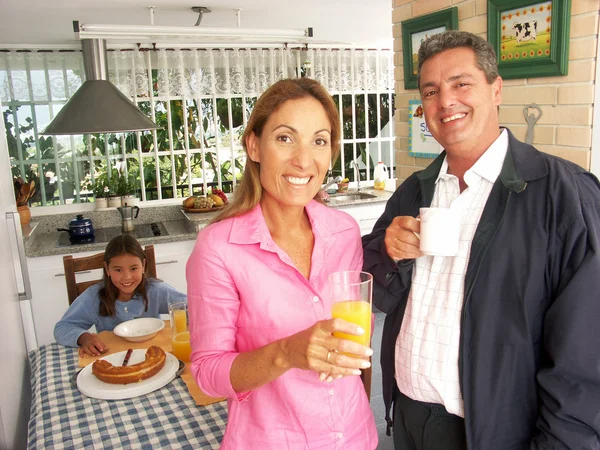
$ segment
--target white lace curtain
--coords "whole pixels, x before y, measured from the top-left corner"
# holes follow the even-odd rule
[[[116,51],[108,53],[110,78],[127,96],[141,98],[150,96],[150,90],[156,95],[163,97],[182,97],[234,95],[258,96],[272,84],[283,78],[305,75],[319,81],[332,93],[358,91],[385,92],[393,91],[393,64],[391,51],[334,49],[316,50],[269,49],[161,49],[157,51]],[[156,71],[156,83],[150,83],[152,71]]]

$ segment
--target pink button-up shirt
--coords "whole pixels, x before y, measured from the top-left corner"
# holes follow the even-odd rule
[[[312,201],[306,208],[314,235],[310,279],[306,279],[298,271],[290,258],[272,239],[259,206],[247,214],[210,225],[200,232],[193,252],[187,264],[188,298],[192,349],[192,371],[199,386],[207,395],[228,397],[228,423],[221,449],[328,449],[363,450],[376,449],[378,440],[375,423],[366,394],[359,376],[349,376],[329,383],[321,382],[316,372],[293,368],[277,379],[250,392],[235,393],[230,381],[230,371],[233,361],[239,353],[253,350],[310,327],[317,321],[330,318],[332,302],[329,294],[328,277],[333,271],[362,270],[362,249],[358,224],[347,214]]]

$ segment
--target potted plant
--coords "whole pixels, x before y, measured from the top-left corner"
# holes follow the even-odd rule
[[[96,209],[102,209],[108,207],[108,198],[110,190],[106,182],[106,176],[101,175],[97,177],[93,185],[92,191],[95,199],[95,203]]]
[[[113,175],[108,182],[109,193],[108,200],[108,207],[121,207],[121,199],[119,193],[119,179],[118,175],[113,174]]]
[[[128,175],[122,172],[119,177],[118,188],[118,193],[121,197],[121,204],[124,206],[136,206],[139,202],[137,195],[137,185],[135,177],[131,174]]]

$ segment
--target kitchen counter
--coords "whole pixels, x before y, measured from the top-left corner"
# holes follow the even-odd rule
[[[178,204],[163,206],[140,206],[139,217],[133,220],[135,225],[141,224],[162,223],[169,235],[137,238],[141,245],[158,244],[191,240],[195,240],[198,231],[209,223],[219,212],[193,213],[185,211]],[[25,237],[25,252],[27,257],[37,257],[70,254],[93,251],[104,251],[107,242],[88,243],[61,247],[56,246],[62,233],[55,228],[69,228],[69,222],[75,217],[75,213],[34,217],[30,225],[23,228],[23,233]],[[84,212],[85,217],[90,218],[95,229],[121,227],[121,217],[118,211],[113,208]],[[374,198],[347,200],[330,206],[336,208],[343,208],[387,202],[393,192],[365,189],[360,192],[374,195]],[[341,195],[354,195],[357,191],[348,191],[347,193],[331,195],[331,199]]]

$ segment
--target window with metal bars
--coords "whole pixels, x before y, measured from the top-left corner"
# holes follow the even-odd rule
[[[82,83],[82,61],[80,52],[0,51],[0,91],[13,175],[36,180],[39,190],[31,200],[33,207],[92,201],[95,196],[135,194],[143,201],[186,198],[190,194],[205,193],[213,186],[232,193],[242,174],[246,158],[239,139],[256,100],[270,85],[282,78],[306,76],[320,81],[331,94],[338,107],[342,126],[342,152],[339,160],[332,169],[334,174],[355,181],[349,162],[358,161],[362,181],[371,182],[374,167],[379,160],[394,168],[394,135],[393,52],[386,50],[328,48],[320,49],[267,48],[255,49],[144,49],[109,50],[108,55],[110,80],[162,128],[156,131],[132,133],[74,136],[43,136],[39,134]]]

